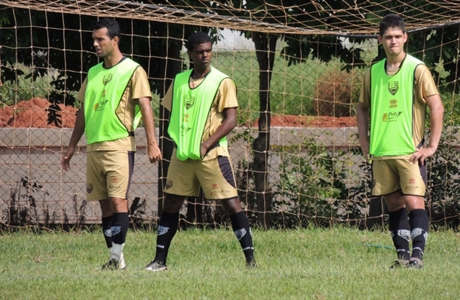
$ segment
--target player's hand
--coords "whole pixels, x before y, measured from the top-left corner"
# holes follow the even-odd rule
[[[72,151],[69,149],[68,149],[63,157],[61,161],[61,166],[63,170],[67,172],[69,169],[70,171],[70,161],[73,155],[73,151]]]
[[[366,138],[359,140],[361,149],[363,153],[363,155],[366,161],[370,161],[369,148],[369,140]]]
[[[161,160],[162,158],[162,154],[157,144],[156,144],[149,147],[148,148],[148,154],[150,162],[153,163]]]
[[[415,153],[413,153],[410,159],[410,162],[414,164],[418,162],[420,162],[421,165],[424,165],[425,161],[425,159],[431,156],[435,153],[436,149],[435,147],[429,146],[425,148],[423,148],[417,149]]]

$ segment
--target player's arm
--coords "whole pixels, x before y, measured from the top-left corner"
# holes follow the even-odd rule
[[[213,134],[201,144],[200,153],[202,157],[206,154],[209,148],[214,145],[222,138],[228,135],[235,127],[237,123],[237,111],[236,106],[232,108],[225,108],[223,112],[224,118],[223,122],[221,124]]]
[[[238,104],[236,92],[236,86],[234,82],[231,78],[225,78],[221,83],[218,94],[219,94],[219,98],[217,106],[218,111],[222,112],[223,117],[223,121],[214,133],[201,144],[200,153],[202,157],[207,153],[208,149],[217,143],[222,138],[228,135],[235,127],[237,123],[237,110]]]
[[[152,109],[150,103],[150,98],[144,97],[139,99],[138,100],[138,104],[140,108],[141,113],[147,140],[147,152],[151,163],[158,161],[162,159],[162,155],[157,143],[154,124],[154,118]]]
[[[366,103],[365,99],[370,99],[370,91],[367,84],[367,73],[361,89],[360,99],[357,106],[357,124],[359,137],[359,141],[361,149],[365,158],[367,159],[369,155],[369,135],[368,131],[369,125],[369,106],[364,103]]]
[[[416,68],[416,78],[421,88],[421,92],[426,104],[430,110],[430,133],[429,144],[419,149],[412,155],[410,159],[412,163],[416,163],[418,161],[423,165],[426,158],[432,156],[436,151],[441,137],[443,122],[444,107],[433,78],[429,69],[424,65]]]
[[[419,149],[414,153],[410,159],[412,163],[419,161],[423,165],[426,158],[430,157],[436,152],[441,136],[443,123],[443,119],[444,109],[440,95],[436,94],[425,98],[426,103],[430,110],[430,133],[429,144]]]
[[[64,171],[68,171],[70,168],[70,161],[74,153],[78,143],[84,133],[85,129],[84,107],[84,103],[82,102],[76,118],[75,124],[68,147],[64,156],[61,161],[61,165]]]

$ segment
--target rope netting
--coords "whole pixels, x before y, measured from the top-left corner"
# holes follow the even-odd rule
[[[251,221],[267,226],[303,226],[312,222],[319,225],[342,223],[364,226],[383,225],[387,217],[381,198],[370,198],[370,167],[362,158],[357,139],[355,106],[358,100],[363,71],[374,61],[383,57],[375,38],[380,19],[389,12],[403,15],[410,38],[407,43],[407,52],[423,60],[432,71],[446,107],[445,128],[440,150],[429,162],[427,205],[431,220],[437,224],[450,224],[459,217],[460,159],[457,149],[457,127],[460,123],[460,108],[458,104],[458,51],[460,47],[460,5],[455,1],[303,1],[235,1],[111,1],[3,0],[0,4],[0,122],[0,197],[1,223],[8,225],[41,224],[80,224],[101,222],[98,204],[85,201],[86,141],[82,140],[73,159],[71,172],[63,173],[59,164],[70,137],[78,105],[75,96],[89,68],[98,62],[92,50],[92,26],[99,17],[115,17],[122,27],[122,52],[141,64],[147,72],[152,86],[153,105],[159,137],[166,157],[159,166],[149,164],[145,151],[145,138],[142,127],[136,133],[138,148],[130,195],[130,211],[133,225],[157,221],[162,204],[170,141],[164,134],[167,116],[159,103],[175,74],[189,67],[189,61],[183,46],[189,35],[196,30],[206,30],[215,37],[213,65],[234,79],[238,87],[238,126],[230,136],[230,147],[241,201]],[[182,222],[202,226],[215,226],[227,222],[219,203],[198,198],[189,199],[182,212]]]
[[[3,0],[3,5],[13,7],[60,13],[144,20],[159,22],[250,31],[269,33],[310,35],[315,34],[341,34],[348,35],[365,34],[376,34],[376,23],[382,16],[393,11],[402,14],[405,18],[406,25],[408,30],[422,30],[435,26],[454,24],[460,22],[460,5],[455,1],[396,1],[392,0],[376,1],[311,1],[285,1],[275,4],[268,1],[131,1],[97,0],[68,1],[56,0]]]

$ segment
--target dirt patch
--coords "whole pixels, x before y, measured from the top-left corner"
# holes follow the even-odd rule
[[[48,100],[41,98],[33,98],[27,101],[22,101],[17,104],[0,109],[0,127],[23,128],[55,128],[59,127],[68,128],[73,128],[75,123],[77,108],[72,107],[59,104],[60,111],[58,113],[62,122],[62,126],[57,126],[54,123],[48,124],[48,110],[51,104]],[[271,126],[288,127],[355,127],[357,123],[356,117],[341,117],[319,116],[278,115],[271,117]],[[257,128],[257,119],[250,125]]]
[[[51,104],[47,99],[39,98],[33,98],[29,100],[20,102],[15,105],[8,106],[0,110],[0,127],[23,128],[27,128],[31,127],[36,128],[56,128],[60,127],[67,128],[73,128],[75,123],[77,108],[70,106],[66,106],[62,104],[58,104],[60,111],[56,111],[62,122],[58,127],[54,122],[48,123],[48,110]]]
[[[285,115],[280,115],[276,116],[271,116],[271,126],[288,127],[357,127],[357,121],[356,117],[342,117],[320,116],[307,116]],[[258,126],[257,120],[250,125],[253,126]]]

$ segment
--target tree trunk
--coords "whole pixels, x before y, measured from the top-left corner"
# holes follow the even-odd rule
[[[270,123],[271,119],[270,98],[270,93],[269,93],[276,48],[277,36],[263,34],[264,33],[253,33],[253,40],[255,45],[257,58],[259,65],[259,75],[260,79],[259,90],[260,103],[259,107],[258,136],[253,143],[254,160],[252,165],[254,177],[257,201],[257,213],[259,225],[261,225],[265,228],[269,228],[271,224],[272,191],[268,179],[268,155],[270,147]]]

